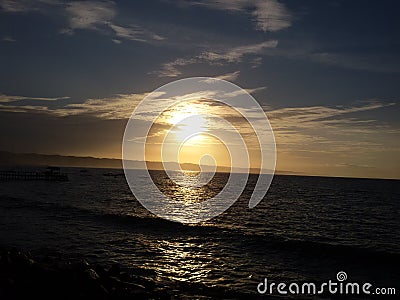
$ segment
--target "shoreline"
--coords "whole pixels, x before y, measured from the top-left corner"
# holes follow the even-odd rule
[[[26,299],[30,298],[39,299],[116,299],[170,299],[174,297],[165,289],[161,289],[152,285],[150,281],[146,281],[139,277],[129,272],[122,271],[120,265],[114,264],[109,268],[105,268],[98,264],[91,264],[84,260],[72,260],[68,258],[57,258],[46,256],[42,258],[34,257],[28,252],[14,248],[0,247],[0,299]]]
[[[68,257],[59,255],[55,256],[45,254],[41,255],[33,255],[28,251],[24,251],[17,248],[0,245],[0,299],[59,299],[63,300],[88,299],[111,300],[144,299],[240,299],[251,297],[258,300],[259,296],[223,288],[202,286],[194,283],[176,282],[169,285],[151,280],[149,276],[156,274],[134,274],[132,270],[124,270],[121,265],[113,263],[109,268],[97,263],[90,263],[86,260]]]

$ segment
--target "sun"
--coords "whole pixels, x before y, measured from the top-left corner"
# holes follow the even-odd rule
[[[153,125],[148,134],[145,151],[146,160],[151,161],[157,161],[167,163],[168,168],[175,168],[178,164],[186,170],[199,170],[194,166],[212,166],[231,167],[231,156],[223,141],[219,136],[224,134],[221,128],[221,124],[213,116],[216,112],[215,106],[211,106],[206,102],[195,100],[182,103],[172,106],[161,114]]]
[[[171,132],[174,136],[177,143],[183,143],[188,140],[191,143],[199,143],[205,139],[204,133],[208,132],[208,124],[206,115],[204,109],[203,109],[197,105],[190,103],[185,104],[187,105],[180,105],[176,107],[169,111],[168,116],[166,121],[171,125]]]
[[[183,142],[187,140],[191,143],[204,141],[204,137],[203,133],[207,132],[207,123],[205,118],[202,114],[197,116],[192,116],[186,119],[183,119],[180,123],[176,125],[176,128],[174,133],[178,142]]]

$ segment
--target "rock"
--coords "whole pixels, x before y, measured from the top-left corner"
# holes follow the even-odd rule
[[[5,299],[84,299],[112,300],[113,299],[160,299],[169,298],[167,291],[159,291],[154,294],[156,285],[151,280],[130,272],[122,271],[119,265],[115,264],[107,271],[101,265],[91,266],[85,259],[75,263],[72,263],[62,256],[45,259],[43,256],[35,261],[28,252],[24,252],[18,251],[15,247],[11,252],[5,251],[0,248],[0,300]]]
[[[108,274],[111,276],[119,276],[120,272],[121,272],[120,267],[118,264],[113,264],[111,268],[109,269]]]
[[[108,295],[109,293],[107,289],[102,285],[99,285],[99,288],[104,295]]]
[[[12,265],[12,261],[10,256],[9,253],[4,251],[1,256],[1,258],[0,262],[2,267],[6,269],[7,268],[11,266]]]
[[[0,299],[8,299],[13,297],[11,296],[15,294],[15,281],[11,278],[0,278]]]
[[[102,265],[97,264],[94,269],[99,276],[100,277],[105,277],[107,274],[106,270],[101,266]]]
[[[90,264],[85,260],[81,260],[77,262],[76,262],[71,265],[72,269],[76,270],[77,271],[84,271],[90,268]]]
[[[23,268],[32,266],[35,263],[33,259],[32,259],[27,255],[23,253],[19,253],[19,254],[15,259],[15,263],[17,266],[18,267]]]
[[[122,284],[121,280],[117,277],[113,276],[109,276],[108,278],[108,282],[112,284],[114,286],[118,286]]]
[[[100,277],[96,272],[95,270],[91,269],[87,269],[85,270],[84,271],[84,272],[87,276],[88,279],[95,280],[99,279]]]
[[[121,272],[119,278],[123,281],[127,282],[131,282],[132,281],[132,277],[129,273],[125,272]]]

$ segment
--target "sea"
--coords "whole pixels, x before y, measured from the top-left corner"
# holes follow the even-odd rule
[[[162,219],[147,211],[134,197],[121,170],[84,168],[63,168],[70,180],[64,182],[42,181],[0,181],[0,245],[28,250],[37,255],[56,254],[62,257],[78,257],[107,267],[115,264],[159,288],[169,289],[176,298],[215,299],[254,299],[262,298],[330,299],[336,296],[328,293],[321,295],[297,295],[273,293],[259,294],[259,283],[293,283],[338,281],[338,273],[345,273],[347,282],[369,283],[374,287],[396,287],[397,296],[385,296],[389,299],[396,298],[400,292],[400,185],[398,180],[340,178],[305,176],[275,175],[269,190],[259,205],[249,210],[248,202],[258,175],[250,175],[247,186],[241,196],[227,211],[213,219],[195,224],[183,224]],[[159,189],[172,197],[171,201],[186,201],[190,198],[212,196],[222,189],[230,174],[218,172],[207,186],[190,193],[187,189],[171,182],[163,171],[151,171]],[[137,170],[138,176],[144,171]],[[361,299],[372,297],[364,295]]]

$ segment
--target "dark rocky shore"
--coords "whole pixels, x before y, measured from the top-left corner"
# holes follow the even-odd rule
[[[53,258],[48,256],[41,258],[33,258],[29,252],[23,252],[15,249],[0,249],[0,299],[174,299],[173,295],[164,290],[151,285],[151,282],[145,281],[141,278],[127,272],[122,271],[118,265],[114,265],[107,269],[99,265],[92,265],[84,260],[63,260]]]
[[[61,256],[60,254],[33,255],[29,252],[19,250],[15,248],[5,248],[0,246],[0,300],[17,299],[59,299],[63,300],[88,299],[110,300],[117,299],[225,299],[248,299],[249,295],[215,287],[211,288],[200,284],[196,284],[173,282],[161,284],[149,279],[150,275],[154,280],[155,274],[135,274],[122,268],[116,264],[106,267],[96,264],[90,264],[86,260]]]

